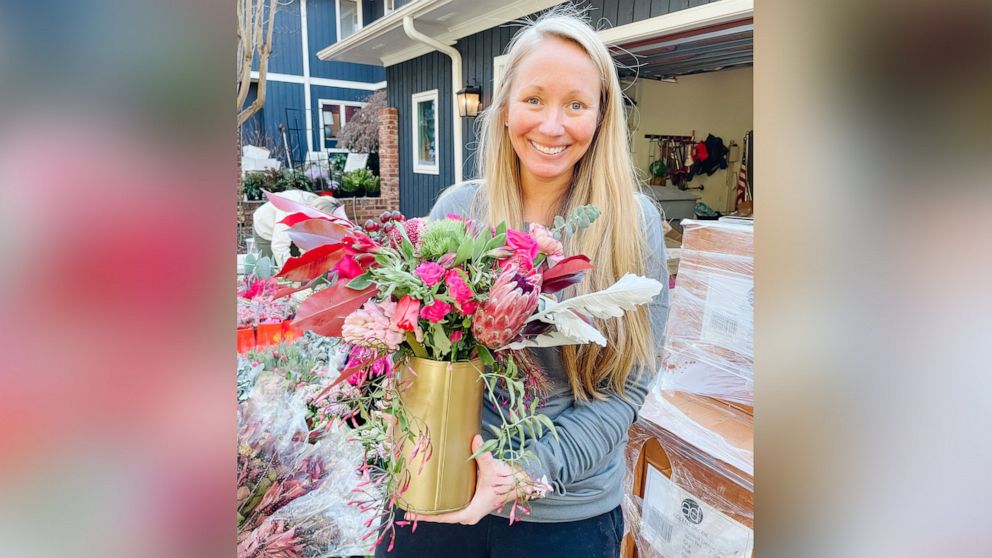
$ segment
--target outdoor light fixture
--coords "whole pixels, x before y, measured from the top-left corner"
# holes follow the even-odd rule
[[[465,117],[474,117],[478,115],[481,103],[481,89],[477,86],[473,84],[469,84],[456,93],[460,116]]]

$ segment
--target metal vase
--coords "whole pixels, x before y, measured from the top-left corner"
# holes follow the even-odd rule
[[[416,438],[426,429],[432,445],[429,459],[424,462],[422,452],[412,457],[415,442],[403,441],[402,453],[410,479],[408,488],[398,499],[399,508],[421,514],[436,514],[459,510],[467,506],[473,497],[476,483],[476,462],[469,459],[472,453],[471,444],[473,437],[480,432],[484,383],[480,375],[484,369],[480,360],[457,362],[438,361],[413,357],[402,374],[415,374],[403,379],[400,397],[411,419],[410,426]]]

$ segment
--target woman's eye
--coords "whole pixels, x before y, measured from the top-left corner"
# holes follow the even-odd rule
[[[570,108],[573,110],[580,110],[585,106],[580,102],[575,101],[575,102],[570,103]]]
[[[526,103],[535,105],[540,103],[538,102],[541,102],[536,97],[532,97],[525,100]]]

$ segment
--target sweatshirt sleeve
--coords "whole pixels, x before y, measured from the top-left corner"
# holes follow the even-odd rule
[[[528,461],[523,468],[534,479],[545,478],[551,485],[555,494],[565,494],[567,486],[585,477],[602,466],[603,462],[627,439],[627,433],[644,401],[657,369],[657,362],[653,370],[633,370],[626,381],[624,396],[611,392],[605,400],[576,401],[553,421],[558,435],[557,440],[548,433],[536,441],[527,443],[537,458]],[[668,276],[660,214],[647,197],[641,196],[641,205],[647,232],[646,276],[662,282],[662,291],[649,302],[649,314],[656,350],[659,356],[669,309]]]
[[[291,245],[292,241],[289,235],[289,227],[279,222],[288,215],[284,212],[277,210],[274,219],[271,242],[271,248],[274,258],[276,266],[281,268],[291,256]]]

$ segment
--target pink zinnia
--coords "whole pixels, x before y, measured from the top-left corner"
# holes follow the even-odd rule
[[[434,262],[424,262],[417,267],[414,272],[428,287],[432,287],[442,281],[445,277],[445,271],[444,267]]]
[[[538,255],[538,244],[534,237],[529,234],[511,229],[506,231],[507,237],[506,244],[518,254],[532,261]]]
[[[464,280],[462,276],[459,268],[454,268],[447,271],[444,278],[448,294],[452,296],[460,307],[474,298],[474,293]]]
[[[433,304],[424,306],[420,312],[420,316],[433,323],[436,323],[444,319],[447,314],[451,312],[451,306],[446,302],[439,300],[435,300]]]

